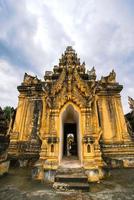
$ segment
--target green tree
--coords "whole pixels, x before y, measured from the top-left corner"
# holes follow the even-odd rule
[[[4,107],[3,112],[4,110],[4,115],[5,117],[8,121],[9,122],[11,118],[13,110],[14,110],[14,108],[9,106],[5,106],[7,107]]]

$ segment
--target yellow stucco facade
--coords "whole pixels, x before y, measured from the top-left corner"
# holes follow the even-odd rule
[[[10,131],[10,144],[8,152],[10,158],[28,159],[37,154],[39,159],[42,163],[44,171],[51,169],[56,170],[61,165],[63,158],[69,155],[77,157],[82,167],[86,170],[103,168],[108,165],[107,159],[110,159],[110,165],[114,167],[113,160],[120,160],[124,163],[133,157],[134,153],[134,145],[128,133],[122,107],[120,93],[123,87],[116,80],[116,75],[113,69],[108,76],[103,77],[99,80],[96,80],[96,73],[94,68],[87,70],[84,63],[80,64],[80,60],[72,47],[68,47],[59,61],[59,66],[54,66],[53,71],[46,71],[43,81],[25,73],[23,83],[18,87],[19,93],[19,98],[15,121],[13,127]],[[68,134],[72,134],[73,140],[68,151]]]

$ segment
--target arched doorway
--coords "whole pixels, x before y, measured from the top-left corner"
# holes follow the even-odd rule
[[[60,155],[59,153],[60,160],[59,158],[60,162],[63,158],[68,157],[70,158],[68,159],[77,159],[81,161],[81,143],[80,126],[80,112],[78,108],[74,105],[72,103],[68,103],[62,110],[60,116]]]

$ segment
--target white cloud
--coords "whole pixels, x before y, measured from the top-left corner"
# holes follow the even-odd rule
[[[0,106],[4,107],[4,106],[8,105],[16,107],[17,105],[17,95],[18,97],[17,87],[22,81],[23,76],[21,71],[18,71],[20,70],[14,68],[14,66],[13,66],[9,63],[4,60],[0,59]]]
[[[114,68],[117,73],[117,78],[120,83],[124,85],[124,89],[122,93],[123,105],[125,112],[129,111],[127,100],[127,96],[131,96],[134,97],[133,92],[134,85],[133,83],[134,75],[133,71],[134,67],[134,60],[133,56],[134,52],[134,25],[133,27],[134,15],[133,11],[134,3],[132,0],[114,0],[110,1],[106,0],[58,0],[37,0],[25,0],[21,1],[15,0],[6,0],[0,2],[0,23],[1,27],[0,38],[0,57],[2,61],[6,63],[2,66],[8,65],[10,73],[14,73],[21,74],[19,80],[8,78],[9,77],[0,65],[0,77],[2,77],[0,83],[3,93],[3,99],[0,100],[0,105],[12,104],[14,105],[17,100],[16,86],[21,83],[22,75],[25,71],[31,71],[41,77],[43,77],[45,70],[50,70],[54,64],[58,64],[58,58],[68,45],[72,45],[77,52],[82,61],[85,61],[88,67],[95,65],[98,76],[106,75]],[[14,99],[12,96],[8,97],[9,91],[14,93]],[[4,87],[3,84],[5,79],[9,79],[4,83],[6,83]],[[10,87],[10,82],[12,83],[12,87]]]

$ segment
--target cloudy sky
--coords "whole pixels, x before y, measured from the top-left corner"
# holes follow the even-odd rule
[[[130,96],[134,98],[134,0],[0,0],[0,105],[3,107],[7,105],[16,107],[18,99],[17,85],[21,83],[25,72],[36,75],[43,80],[43,76],[46,70],[51,70],[54,64],[58,64],[58,60],[66,47],[71,45],[76,51],[81,59],[81,62],[85,61],[87,68],[90,69],[95,66],[98,79],[103,75],[107,75],[114,68],[117,74],[117,79],[124,87],[122,94],[123,107],[125,113],[129,111],[129,107],[127,101],[127,97]]]

